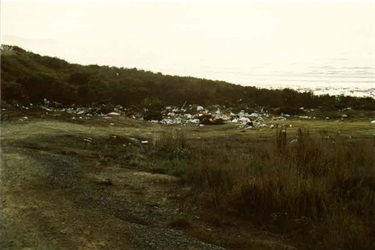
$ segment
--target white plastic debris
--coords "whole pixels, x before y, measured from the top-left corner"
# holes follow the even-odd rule
[[[200,120],[198,119],[192,119],[187,121],[189,122],[187,123],[198,124],[199,124]]]
[[[184,114],[184,117],[187,119],[192,119],[193,117],[193,115],[189,114]]]
[[[111,112],[106,115],[108,116],[120,116],[120,113],[115,112]]]
[[[249,118],[245,117],[241,117],[237,120],[244,124],[249,123],[251,120]]]
[[[90,143],[92,143],[92,138],[83,138],[83,141]]]
[[[140,142],[143,144],[148,144],[149,142],[150,141],[144,140]]]
[[[308,120],[312,118],[308,116],[307,116],[299,116],[300,119],[303,119]]]

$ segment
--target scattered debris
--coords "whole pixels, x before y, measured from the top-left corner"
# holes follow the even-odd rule
[[[208,107],[204,107],[200,105],[190,104],[184,103],[181,107],[175,106],[166,106],[160,110],[156,110],[152,112],[159,112],[160,115],[152,116],[152,119],[148,119],[146,113],[151,110],[141,108],[134,106],[126,108],[120,105],[110,105],[98,104],[87,107],[83,107],[74,105],[65,108],[62,104],[45,99],[41,105],[35,105],[24,106],[18,103],[11,104],[14,107],[27,110],[29,109],[41,109],[45,111],[47,116],[54,112],[61,112],[72,115],[71,120],[87,120],[96,117],[102,117],[105,119],[115,119],[120,116],[125,116],[133,119],[144,120],[157,124],[174,125],[194,124],[198,126],[211,125],[233,124],[242,129],[275,128],[271,121],[285,121],[289,119],[293,119],[312,120],[317,118],[314,116],[309,116],[308,113],[314,111],[313,109],[307,109],[301,106],[300,110],[304,112],[304,115],[291,115],[282,113],[280,116],[273,115],[263,108],[249,112],[242,110],[235,112],[233,110],[222,105],[213,105]],[[339,117],[344,120],[350,116],[343,114]],[[115,126],[114,121],[108,125]],[[26,115],[21,121],[27,120]],[[331,117],[325,117],[327,121]]]
[[[83,138],[84,143],[85,142],[92,143],[92,138]]]
[[[111,186],[113,186],[114,185],[111,179],[107,178],[108,179],[99,180],[98,179],[96,183],[100,185]]]
[[[106,115],[108,116],[120,116],[120,113],[115,112],[111,112]]]

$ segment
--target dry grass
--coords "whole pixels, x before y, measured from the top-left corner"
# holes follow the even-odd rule
[[[233,142],[229,141],[222,145],[203,144],[192,149],[189,165],[186,175],[186,181],[192,185],[196,200],[203,206],[233,213],[237,216],[251,219],[274,231],[286,234],[291,234],[314,248],[325,249],[373,249],[375,246],[372,240],[375,236],[374,230],[375,226],[375,141],[370,139],[329,139],[311,136],[308,129],[297,129],[297,140],[289,141],[286,126],[280,126],[276,131],[276,140],[262,143],[252,147],[232,147]]]

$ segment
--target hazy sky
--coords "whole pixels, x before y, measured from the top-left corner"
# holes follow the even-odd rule
[[[141,68],[168,73],[199,76],[200,69],[207,67],[243,68],[257,65],[277,62],[280,68],[285,63],[313,62],[317,58],[330,58],[351,57],[362,65],[374,63],[375,47],[375,1],[242,1],[238,2],[188,1],[166,1],[162,2],[146,1],[135,3],[135,1],[67,1],[1,0],[1,33],[2,43],[18,45],[34,52],[60,57],[71,62],[86,64],[110,65]]]

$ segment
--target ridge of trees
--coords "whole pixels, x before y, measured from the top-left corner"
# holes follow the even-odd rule
[[[55,57],[43,56],[30,52],[16,46],[1,45],[1,76],[2,100],[8,102],[16,101],[26,105],[30,103],[41,103],[45,98],[67,105],[89,105],[93,103],[98,103],[128,106],[149,104],[166,105],[182,105],[184,102],[203,105],[212,105],[219,104],[231,107],[262,107],[273,108],[290,113],[297,112],[300,107],[311,108],[324,107],[328,109],[335,109],[347,107],[364,110],[375,110],[375,100],[371,98],[359,98],[347,96],[332,96],[328,95],[316,96],[311,92],[299,92],[288,88],[272,90],[268,89],[262,89],[250,86],[241,86],[225,82],[191,77],[184,77],[168,75],[132,68],[122,68],[106,66],[90,65],[86,66],[68,63],[67,61]]]

